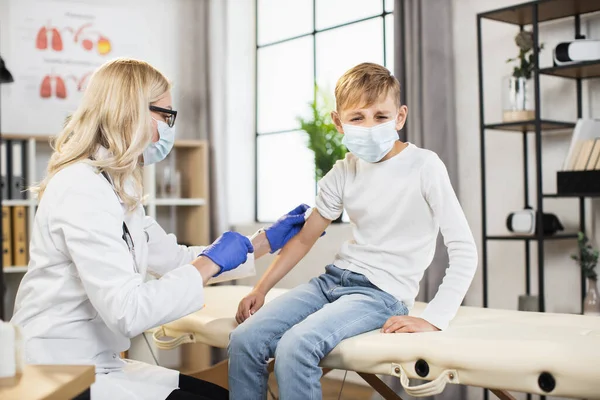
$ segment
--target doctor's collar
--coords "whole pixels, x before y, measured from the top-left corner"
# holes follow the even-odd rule
[[[93,157],[89,157],[93,160],[102,160],[107,158],[111,156],[111,154],[108,149],[100,145],[98,145],[96,152]],[[114,190],[114,183],[111,176],[105,171],[98,169],[97,168],[97,172],[103,176],[103,177]],[[115,190],[115,194],[121,204],[125,204],[123,200]]]
[[[101,145],[98,145],[95,153],[93,157],[93,159],[99,160],[103,160],[110,157],[111,153],[108,149]]]

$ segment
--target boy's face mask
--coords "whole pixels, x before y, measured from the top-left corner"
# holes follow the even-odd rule
[[[159,162],[165,159],[173,147],[175,138],[175,127],[170,127],[166,122],[156,120],[159,134],[159,140],[156,142],[151,142],[146,148],[143,153],[143,162],[145,166]]]
[[[378,162],[393,148],[394,144],[399,138],[398,134],[395,128],[396,124],[395,119],[388,122],[371,127],[364,127],[346,124],[342,124],[344,135],[342,141],[349,151],[365,161],[372,163]]]

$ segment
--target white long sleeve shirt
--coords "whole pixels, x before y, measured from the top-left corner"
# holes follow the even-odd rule
[[[344,160],[338,161],[332,169],[319,183],[319,191],[316,201],[316,208],[324,218],[335,220],[345,209],[353,225],[353,239],[343,244],[333,263],[338,267],[365,275],[373,284],[404,302],[408,308],[412,307],[419,290],[419,284],[434,255],[438,231],[442,233],[449,256],[449,267],[436,295],[429,303],[420,317],[442,330],[446,329],[458,310],[471,283],[477,267],[478,257],[472,233],[451,184],[445,165],[435,153],[409,143],[407,147],[397,155],[381,163],[368,163],[349,152]]]

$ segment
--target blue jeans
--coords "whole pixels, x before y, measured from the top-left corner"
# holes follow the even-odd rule
[[[289,291],[266,304],[256,313],[240,325],[232,332],[228,349],[229,359],[229,381],[230,399],[237,400],[266,399],[268,374],[267,365],[270,358],[275,357],[275,371],[281,400],[291,400],[296,399],[309,400],[322,398],[320,380],[322,373],[319,362],[344,339],[369,331],[381,328],[388,318],[395,315],[406,315],[408,311],[404,303],[373,285],[365,276],[330,265],[326,267],[326,273]]]

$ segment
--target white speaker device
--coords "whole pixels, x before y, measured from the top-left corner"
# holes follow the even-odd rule
[[[506,221],[507,227],[511,232],[523,234],[534,234],[536,230],[536,215],[534,210],[530,209],[526,209],[518,211],[509,214]]]
[[[554,48],[553,53],[554,64],[558,66],[563,65],[567,65],[580,62],[600,60],[600,40],[586,39],[580,39],[573,41],[560,43]]]

